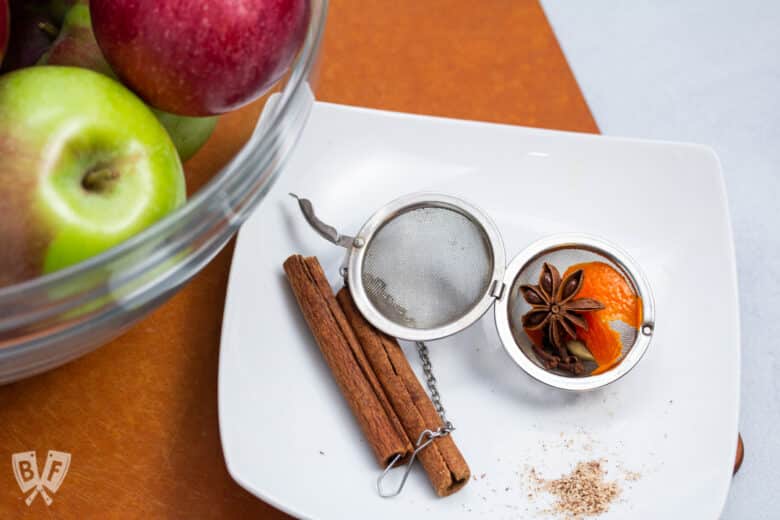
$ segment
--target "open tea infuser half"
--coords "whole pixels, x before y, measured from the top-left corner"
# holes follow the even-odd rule
[[[372,215],[354,236],[343,235],[317,217],[310,201],[294,195],[309,225],[328,241],[348,249],[342,273],[357,308],[374,327],[391,336],[416,343],[432,400],[442,419],[442,426],[436,431],[425,430],[419,436],[410,462],[397,489],[386,494],[381,482],[398,460],[392,461],[382,474],[377,484],[380,495],[387,497],[400,494],[415,456],[438,436],[447,435],[455,429],[444,414],[425,342],[450,336],[469,327],[493,307],[499,338],[509,356],[530,376],[553,387],[576,391],[596,389],[619,379],[635,366],[648,348],[654,331],[654,304],[650,286],[636,262],[622,250],[599,238],[581,234],[557,234],[535,241],[506,264],[503,242],[495,224],[482,210],[459,198],[437,193],[413,193],[391,202]],[[590,262],[604,263],[622,275],[638,299],[639,320],[635,325],[616,320],[610,324],[619,336],[619,361],[597,375],[575,375],[546,363],[523,326],[522,315],[539,307],[529,303],[522,292],[540,279],[540,274],[549,264],[564,269]],[[555,301],[535,302],[549,304],[544,310],[552,313],[565,312]],[[591,361],[585,361],[586,374],[598,367]]]

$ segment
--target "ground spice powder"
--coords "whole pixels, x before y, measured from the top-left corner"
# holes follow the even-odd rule
[[[529,473],[530,480],[534,483],[535,490],[547,492],[556,498],[551,511],[564,517],[568,520],[579,520],[589,516],[596,516],[606,512],[611,504],[620,496],[621,489],[618,483],[614,481],[610,482],[605,480],[606,472],[600,459],[578,463],[571,473],[556,479],[546,480],[538,476],[535,470],[531,469]]]

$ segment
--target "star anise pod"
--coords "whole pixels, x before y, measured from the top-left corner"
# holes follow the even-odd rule
[[[576,326],[588,330],[587,322],[580,314],[595,311],[605,308],[600,302],[590,298],[583,298],[575,299],[583,284],[584,273],[581,269],[572,273],[562,280],[559,272],[552,264],[544,263],[538,285],[522,285],[519,289],[524,298],[533,307],[522,318],[522,326],[529,330],[539,330],[546,327],[547,335],[550,341],[558,350],[561,357],[566,360],[568,354],[565,343],[567,338],[576,339]]]

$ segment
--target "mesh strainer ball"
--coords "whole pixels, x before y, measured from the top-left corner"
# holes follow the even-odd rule
[[[381,330],[397,338],[420,341],[439,339],[461,331],[485,313],[494,302],[491,293],[503,277],[504,267],[503,243],[494,224],[483,212],[462,200],[438,194],[419,194],[396,200],[375,214],[357,234],[349,260],[348,283],[356,303],[368,320]]]
[[[463,200],[442,194],[421,193],[407,196],[392,202],[378,211],[364,224],[355,237],[344,236],[317,219],[308,200],[300,199],[301,208],[310,224],[325,238],[348,249],[346,280],[358,309],[378,329],[397,338],[416,341],[436,340],[456,333],[473,324],[493,305],[500,338],[505,348],[514,361],[533,377],[556,387],[570,389],[588,389],[602,386],[620,377],[636,364],[648,346],[653,330],[654,313],[650,289],[635,262],[621,250],[601,240],[583,235],[558,235],[546,238],[526,248],[506,267],[503,243],[495,225],[485,213]],[[536,283],[542,263],[547,261],[564,270],[572,264],[597,260],[608,263],[624,275],[643,302],[643,323],[639,330],[629,327],[622,329],[623,356],[620,364],[601,375],[580,377],[545,369],[532,351],[530,342],[520,325],[520,318],[527,310],[527,305],[518,294],[518,285]]]

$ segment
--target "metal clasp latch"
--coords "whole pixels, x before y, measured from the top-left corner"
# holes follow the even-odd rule
[[[377,480],[377,488],[379,495],[383,498],[391,498],[399,495],[403,489],[418,453],[424,449],[433,442],[436,438],[448,435],[454,428],[450,423],[446,426],[434,431],[427,429],[421,432],[406,468],[404,471],[401,481],[397,489],[391,492],[384,492],[382,485],[383,481],[401,457],[401,454],[396,455],[384,470]]]
[[[342,235],[333,227],[325,223],[316,216],[312,203],[309,199],[299,197],[293,193],[289,195],[297,200],[300,208],[306,220],[313,229],[321,236],[330,242],[345,248],[358,247],[362,247],[362,240],[346,235]]]

